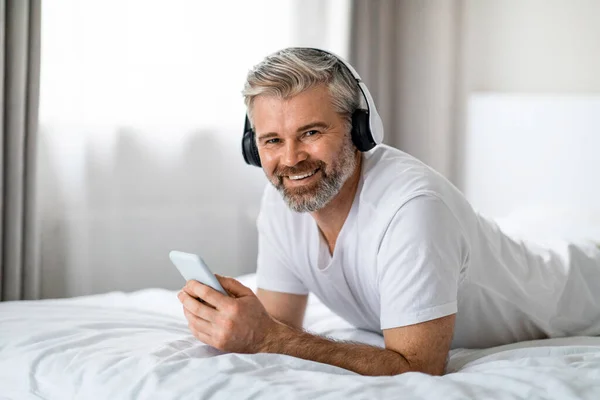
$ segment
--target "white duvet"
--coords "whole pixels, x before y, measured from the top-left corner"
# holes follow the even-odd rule
[[[287,356],[271,354],[243,355],[222,353],[196,340],[189,332],[175,292],[157,289],[149,289],[128,294],[114,293],[69,299],[0,303],[0,399],[131,399],[135,398],[180,399],[302,398],[363,399],[396,398],[462,399],[600,399],[600,338],[582,337],[535,341],[485,350],[453,350],[446,375],[438,378],[418,373],[409,373],[393,377],[365,377],[340,368]],[[354,329],[314,299],[310,299],[305,328],[317,333],[379,345],[383,344],[382,336]],[[254,276],[246,276],[241,280],[253,288]]]

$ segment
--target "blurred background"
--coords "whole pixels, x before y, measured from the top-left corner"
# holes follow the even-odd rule
[[[442,173],[469,196],[478,210],[498,219],[527,207],[558,206],[546,202],[561,195],[535,186],[535,182],[560,180],[575,190],[559,207],[587,197],[589,175],[577,182],[581,169],[590,169],[600,146],[600,103],[600,1],[593,0],[251,0],[245,1],[57,0],[42,2],[37,194],[40,217],[39,297],[62,297],[150,287],[180,288],[184,282],[167,258],[171,249],[200,253],[213,271],[230,276],[255,272],[257,249],[256,219],[261,193],[267,181],[261,170],[245,165],[239,149],[245,111],[241,93],[247,71],[268,54],[286,46],[310,46],[328,49],[351,61],[369,86],[384,121],[385,142],[415,156]],[[572,157],[556,162],[567,146]],[[543,121],[542,127],[533,129],[530,122]]]

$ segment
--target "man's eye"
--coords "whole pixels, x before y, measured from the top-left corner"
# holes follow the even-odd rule
[[[269,144],[275,144],[279,142],[279,139],[275,138],[271,139],[269,139],[264,143]]]
[[[313,136],[319,133],[319,132],[315,130],[310,130],[312,131],[307,131],[304,135],[308,137]]]

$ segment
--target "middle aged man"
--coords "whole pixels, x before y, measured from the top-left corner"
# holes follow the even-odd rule
[[[266,352],[281,353],[342,367],[366,375],[392,375],[410,371],[443,374],[450,347],[485,347],[544,337],[600,334],[600,251],[590,243],[567,243],[548,248],[509,238],[492,222],[477,214],[458,190],[443,177],[413,157],[380,143],[384,132],[374,104],[367,89],[350,66],[330,53],[314,49],[290,48],[271,55],[249,72],[244,93],[248,110],[247,128],[243,141],[244,157],[248,163],[262,167],[272,185],[265,190],[259,220],[258,295],[232,278],[219,277],[222,286],[233,296],[227,297],[195,281],[189,281],[179,295],[190,329],[200,341],[225,351],[245,353]],[[315,294],[331,309],[357,327],[383,333],[385,348],[336,341],[304,332],[301,328],[309,291]]]

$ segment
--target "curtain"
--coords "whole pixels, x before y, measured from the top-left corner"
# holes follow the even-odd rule
[[[0,106],[0,224],[0,300],[35,299],[39,297],[40,277],[38,221],[35,198],[36,159],[40,52],[40,21],[41,5],[39,0],[2,0],[0,4]]]
[[[198,253],[215,273],[234,276],[256,271],[257,237],[255,222],[263,189],[267,182],[261,169],[245,165],[240,151],[245,108],[241,94],[247,71],[268,54],[284,47],[301,45],[324,47],[346,56],[348,6],[344,0],[309,2],[302,0],[205,1],[187,0],[56,0],[43,3],[42,81],[40,103],[40,207],[42,222],[42,298],[66,297],[118,290],[131,291],[150,287],[181,288],[183,280],[168,258],[170,249]],[[315,36],[313,24],[320,28]]]
[[[385,132],[385,142],[417,157],[451,179],[455,178],[455,163],[456,131],[460,120],[456,118],[456,100],[460,83],[457,66],[461,55],[460,36],[461,1],[455,0],[447,1],[425,0],[352,0],[351,7],[350,61],[356,68],[372,93],[383,121]]]

